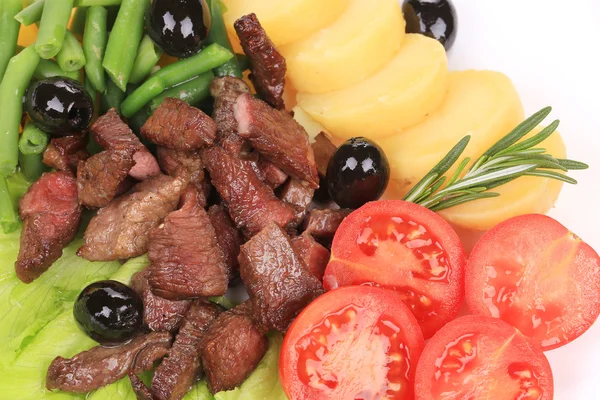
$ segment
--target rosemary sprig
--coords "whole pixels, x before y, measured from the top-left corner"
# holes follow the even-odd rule
[[[535,176],[560,180],[572,184],[577,184],[576,180],[564,174],[569,171],[587,169],[588,165],[578,161],[563,159],[557,159],[546,153],[546,149],[533,147],[543,142],[555,132],[559,124],[557,119],[537,134],[525,140],[520,141],[543,121],[551,112],[551,107],[546,107],[531,116],[491,147],[466,170],[471,160],[467,158],[463,159],[451,177],[445,177],[446,172],[457,162],[469,143],[470,136],[465,137],[455,145],[445,157],[405,196],[404,200],[416,203],[436,211],[480,199],[500,196],[490,190],[523,176]]]

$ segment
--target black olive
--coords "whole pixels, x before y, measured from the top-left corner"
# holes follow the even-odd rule
[[[143,303],[140,297],[129,287],[119,282],[107,280],[93,283],[84,289],[78,297],[74,306],[74,317],[81,329],[91,338],[101,344],[109,346],[119,344],[130,340],[141,328],[143,324]]]
[[[201,49],[210,29],[211,21],[210,11],[206,0],[153,0],[146,13],[146,28],[152,40],[168,54],[175,57],[186,58],[198,53]]]
[[[451,0],[404,0],[403,7],[404,16],[406,21],[406,33],[419,33],[438,40],[448,50],[451,48],[456,38],[457,24],[457,19],[456,12]]]
[[[328,164],[326,179],[330,196],[337,204],[344,208],[356,209],[368,202],[378,200],[386,189],[389,181],[390,173],[388,160],[383,151],[377,144],[363,137],[351,138],[338,148],[331,158]]]
[[[88,127],[93,115],[93,103],[91,98],[79,82],[69,78],[61,77],[52,77],[33,82],[28,89],[25,101],[25,109],[36,126],[47,133],[61,136],[80,131]]]

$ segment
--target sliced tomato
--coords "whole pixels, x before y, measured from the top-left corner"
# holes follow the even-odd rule
[[[415,367],[424,345],[424,339],[416,321],[398,293],[386,289],[356,286],[338,289],[327,293],[317,299],[301,312],[286,334],[280,356],[280,380],[289,400],[387,399],[394,400],[412,399]]]
[[[390,200],[369,203],[349,215],[340,226],[333,240],[331,259],[325,271],[324,284],[327,290],[349,285],[365,285],[386,287],[397,291],[416,317],[426,339],[457,315],[464,297],[464,283],[463,278],[466,259],[459,238],[447,222],[433,212],[419,205],[398,200]]]
[[[600,258],[592,248],[558,222],[546,215],[532,214],[510,219],[498,225],[484,235],[472,251],[466,272],[466,293],[469,310],[473,313],[502,319],[516,327],[544,350],[549,350],[562,346],[580,336],[594,323],[600,312]]]
[[[516,329],[503,321],[489,317],[471,316],[462,317],[452,321],[435,334],[427,344],[417,365],[415,388],[415,400],[553,400],[553,378],[549,363],[542,351]]]

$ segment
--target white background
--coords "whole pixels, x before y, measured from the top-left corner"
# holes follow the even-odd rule
[[[559,129],[567,145],[568,157],[589,163],[590,170],[572,174],[580,183],[576,186],[565,185],[562,194],[551,215],[600,252],[600,0],[454,0],[459,20],[458,37],[449,56],[450,68],[455,69],[491,69],[500,71],[511,77],[520,94],[528,115],[550,104],[554,110],[551,116],[562,120]],[[600,322],[597,322],[586,334],[566,346],[546,353],[551,363],[555,380],[555,400],[600,400]]]

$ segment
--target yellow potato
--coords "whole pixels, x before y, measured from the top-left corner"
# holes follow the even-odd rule
[[[279,50],[286,59],[288,70],[288,77],[299,92],[312,93],[322,93],[346,88],[369,77],[390,61],[397,52],[404,38],[405,24],[400,6],[397,0],[349,0],[349,6],[339,18],[327,27],[302,40],[297,41],[282,47]]]
[[[442,45],[435,40],[421,35],[407,34],[399,51],[391,61],[374,75],[349,88],[332,92],[317,94],[299,93],[297,99],[300,106],[316,120],[326,127],[332,135],[345,139],[358,136],[364,136],[375,139],[399,133],[404,129],[420,122],[429,114],[438,108],[446,94],[448,73],[446,53]],[[349,70],[355,66],[348,65]]]
[[[36,42],[38,30],[37,26],[34,24],[27,26],[21,24],[18,39],[18,46],[26,47]]]
[[[471,135],[471,140],[463,155],[474,160],[498,140],[509,132],[523,120],[524,114],[520,99],[510,79],[501,73],[490,71],[464,71],[450,73],[448,81],[448,91],[440,108],[428,117],[422,123],[393,136],[378,141],[379,145],[383,148],[390,162],[392,181],[389,188],[392,197],[402,197],[435,165],[439,162],[456,143],[465,136]]]
[[[245,15],[255,13],[270,38],[276,46],[281,46],[306,37],[328,25],[340,16],[348,5],[348,0],[328,0],[324,2],[320,0],[285,0],[281,1],[263,0],[223,0],[227,9],[224,16],[229,35],[233,43],[239,43],[233,25],[236,20]],[[239,44],[235,46],[239,50]]]
[[[562,181],[547,178],[535,177],[521,177],[514,181],[493,189],[494,192],[499,193],[499,197],[478,200],[460,205],[440,212],[443,217],[454,225],[476,231],[487,231],[499,223],[515,216],[532,213],[545,214],[551,209],[558,198],[563,185]],[[559,133],[555,133],[536,147],[546,149],[546,153],[558,158],[566,158],[566,152],[565,145]],[[531,135],[537,133],[542,129],[537,129]]]

